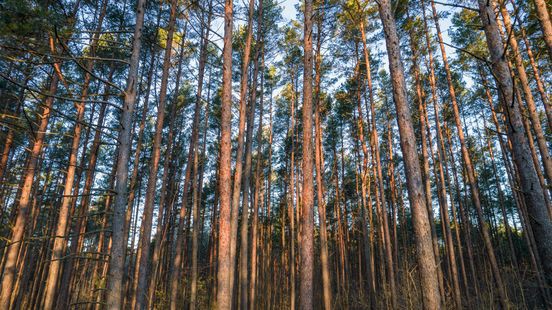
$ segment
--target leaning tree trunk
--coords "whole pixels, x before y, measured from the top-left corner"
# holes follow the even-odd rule
[[[412,213],[416,244],[423,296],[423,301],[425,309],[439,309],[441,305],[436,268],[435,256],[433,252],[431,230],[426,205],[420,165],[418,160],[413,126],[407,96],[403,65],[401,59],[397,29],[389,0],[379,0],[379,11],[384,30],[388,54],[392,85],[399,129],[402,153],[404,157],[408,191]]]
[[[512,142],[513,157],[519,173],[521,187],[529,216],[538,251],[542,262],[546,280],[548,284],[552,284],[552,223],[549,218],[542,188],[539,181],[535,167],[531,160],[531,155],[523,126],[520,104],[514,97],[514,87],[507,62],[504,56],[504,49],[496,18],[494,14],[495,4],[494,0],[479,0],[479,14],[483,24],[491,59],[491,63],[502,105],[507,117],[507,132]]]
[[[54,72],[50,81],[47,97],[44,102],[38,129],[34,138],[31,143],[29,160],[25,168],[25,173],[17,207],[17,214],[13,226],[12,234],[4,254],[5,260],[1,286],[0,299],[0,309],[9,309],[12,291],[14,287],[17,270],[17,261],[27,223],[27,216],[30,205],[35,173],[37,168],[38,160],[41,153],[53,103],[55,95],[57,91],[59,80],[59,75]],[[51,52],[55,53],[54,39],[50,36],[49,40]],[[54,71],[59,72],[59,63],[54,63]]]
[[[38,164],[38,160],[41,153],[53,103],[55,97],[49,96],[45,100],[40,118],[41,120],[34,139],[32,142],[30,157],[25,170],[24,180],[17,208],[18,212],[13,225],[12,235],[6,247],[5,257],[4,272],[2,280],[2,289],[0,295],[0,308],[5,309],[9,309],[11,295],[17,270],[16,264],[27,222],[27,214],[29,210],[34,177]],[[54,74],[51,79],[49,87],[48,94],[54,95],[56,93],[59,80],[58,76]]]
[[[549,130],[552,130],[552,107],[549,101],[541,75],[541,71],[535,59],[532,48],[527,36],[524,26],[520,25],[519,27],[521,36],[524,42],[525,48],[529,62],[532,68],[535,81],[537,85],[537,89],[539,92],[547,117],[547,121]],[[511,2],[514,12],[519,12],[514,0],[511,0]],[[514,19],[519,19],[519,15],[515,13]]]
[[[534,0],[535,6],[536,11],[538,19],[541,25],[541,29],[543,33],[544,40],[547,46],[550,59],[548,60],[552,60],[552,25],[550,15],[547,6],[550,2],[543,0]]]
[[[85,106],[88,95],[89,87],[92,77],[92,72],[94,65],[94,61],[90,59],[86,66],[82,92],[80,100],[76,105],[77,113],[75,120],[75,125],[72,131],[73,136],[71,146],[64,187],[63,197],[59,213],[49,270],[46,282],[46,289],[44,303],[44,309],[52,309],[54,305],[59,274],[62,266],[62,257],[66,248],[67,239],[66,234],[71,221],[70,215],[70,208],[76,198],[73,195],[73,188],[77,166],[77,160],[83,125],[83,121],[85,110]],[[91,40],[90,53],[91,59],[95,56],[95,52],[102,27],[103,20],[106,14],[107,0],[104,0],[95,31],[95,33]]]
[[[96,129],[95,131],[87,167],[86,166],[87,173],[82,194],[83,198],[81,200],[73,235],[70,242],[71,242],[69,254],[70,256],[63,266],[62,280],[60,284],[58,302],[58,307],[65,308],[69,305],[71,288],[70,287],[71,283],[74,278],[74,271],[78,268],[74,268],[75,262],[74,256],[81,250],[84,239],[85,225],[88,218],[88,211],[91,201],[90,193],[92,189],[101,141],[102,130]],[[106,86],[102,98],[103,102],[100,108],[98,119],[96,127],[100,128],[103,126],[107,108],[107,102],[110,96],[109,92],[110,87]],[[115,68],[113,65],[107,78],[111,81]]]
[[[422,153],[423,173],[424,186],[425,190],[426,205],[432,233],[433,248],[436,262],[440,262],[440,255],[433,211],[431,184],[431,178],[429,168],[429,154],[433,160],[432,138],[431,137],[429,122],[426,122],[426,105],[418,59],[418,46],[415,40],[414,34],[411,30],[409,33],[411,44],[413,69],[418,106],[420,118],[421,146]],[[440,263],[437,263],[437,275],[439,283],[439,288],[441,299],[445,300],[444,278]],[[431,70],[434,66],[430,66],[430,83],[431,85],[433,71]],[[433,95],[432,97],[435,102],[436,100]],[[429,144],[429,152],[428,149],[428,142]],[[435,123],[439,126],[438,122]]]
[[[520,87],[524,95],[525,101],[527,105],[526,109],[528,113],[536,139],[538,148],[540,152],[542,162],[544,169],[544,173],[549,184],[552,182],[552,160],[548,148],[548,144],[545,138],[544,134],[535,102],[530,85],[529,79],[527,75],[523,59],[518,46],[516,35],[513,31],[512,23],[510,19],[510,16],[505,6],[501,5],[500,9],[503,19],[502,19],[507,35],[507,46],[510,46],[513,57],[517,75],[520,83]],[[540,165],[535,167],[540,170]]]
[[[6,176],[6,169],[8,166],[8,162],[12,153],[11,151],[13,146],[14,141],[15,129],[10,126],[8,128],[8,132],[5,139],[3,141],[4,147],[3,145],[2,153],[0,159],[0,184],[5,184],[4,180]],[[31,74],[25,76],[25,80],[23,84],[24,87],[17,98],[16,108],[12,116],[15,118],[19,117],[23,104],[25,96],[26,90],[27,85],[31,77]],[[0,209],[0,216],[5,210],[3,205]],[[3,196],[3,188],[0,188],[0,197]],[[4,116],[1,120],[3,121]]]

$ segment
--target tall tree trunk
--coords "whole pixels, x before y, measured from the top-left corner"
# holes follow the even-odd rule
[[[461,146],[463,160],[466,165],[468,171],[468,175],[474,176],[469,178],[470,186],[476,208],[480,208],[478,194],[477,185],[474,174],[474,171],[465,141],[464,133],[460,118],[460,114],[458,106],[450,68],[440,28],[439,19],[434,1],[431,0],[431,4],[434,22],[436,29],[447,81],[449,93],[450,94],[455,123]],[[454,248],[450,226],[450,220],[448,212],[448,208],[445,176],[444,178],[443,164],[447,161],[444,156],[440,156],[439,165],[439,172],[441,183],[440,187],[443,213],[442,220],[444,220],[447,244],[447,251],[449,255],[455,304],[458,309],[462,308],[461,294],[457,266],[455,249]],[[499,289],[500,298],[505,300],[506,296],[503,294],[502,281],[497,280],[497,285]],[[492,247],[487,249],[491,261],[491,265],[494,265],[494,251]],[[422,0],[422,10],[424,10],[424,19],[425,17],[425,8]],[[441,155],[446,153],[441,148]],[[429,32],[425,34],[429,37]]]
[[[231,252],[230,254],[233,261],[232,266],[236,264],[238,236],[238,228],[239,206],[242,184],[243,162],[245,128],[246,122],[248,82],[248,75],[253,29],[254,0],[249,0],[247,31],[243,55],[241,71],[240,93],[239,106],[239,118],[237,143],[236,160],[233,182],[232,200],[231,205],[232,210],[231,217],[232,222],[231,231],[230,247]],[[237,268],[232,267],[229,272],[230,288],[233,297],[235,292],[234,288],[235,270]]]
[[[131,140],[132,119],[136,98],[138,84],[137,80],[142,38],[142,29],[144,20],[145,6],[145,0],[138,0],[136,15],[136,25],[134,31],[134,37],[132,45],[132,51],[126,89],[124,95],[124,100],[123,107],[120,118],[121,127],[119,131],[118,142],[118,156],[115,174],[115,195],[113,209],[111,251],[109,261],[109,273],[107,281],[107,309],[112,310],[122,309],[122,301],[125,251],[126,247],[124,233],[125,211],[127,204],[127,194],[128,164],[130,152]]]
[[[437,275],[439,283],[439,290],[441,299],[445,300],[445,294],[444,279],[440,261],[440,255],[433,211],[433,203],[431,191],[431,184],[429,166],[429,153],[431,153],[431,158],[434,159],[433,155],[432,140],[429,126],[429,122],[426,122],[427,110],[419,66],[418,61],[418,47],[412,30],[409,33],[411,43],[413,68],[414,74],[416,93],[418,101],[418,106],[420,122],[420,128],[423,170],[425,194],[428,214],[432,233],[433,249],[437,265]],[[430,84],[432,85],[433,68],[430,63]],[[433,102],[436,102],[435,93],[433,90],[432,95]],[[437,120],[437,130],[439,130],[440,123]],[[430,145],[428,154],[428,142]],[[431,64],[432,57],[430,57]]]
[[[245,161],[243,179],[242,217],[240,253],[239,278],[240,287],[239,288],[239,304],[241,309],[247,309],[248,297],[248,277],[249,273],[248,268],[248,223],[249,211],[250,187],[252,168],[252,148],[255,112],[257,89],[257,81],[259,70],[259,58],[261,50],[260,41],[261,31],[259,28],[257,35],[256,52],[254,58],[254,66],[252,78],[252,83],[250,91],[250,99],[248,109],[245,154]],[[260,17],[257,23],[260,27],[262,19]],[[251,266],[253,272],[255,266]]]
[[[312,137],[313,133],[312,80],[313,61],[312,40],[312,27],[313,5],[312,0],[305,0],[304,17],[304,62],[303,85],[303,138],[302,142],[303,152],[302,169],[303,177],[301,203],[301,217],[299,221],[300,231],[299,241],[300,251],[300,308],[303,310],[313,309],[313,285],[314,253],[314,214],[313,210],[314,204],[313,181],[313,156]]]
[[[552,182],[552,160],[549,151],[547,142],[545,138],[538,113],[531,89],[529,79],[527,76],[525,67],[514,30],[511,23],[509,13],[504,5],[500,5],[500,10],[503,18],[502,21],[505,27],[507,38],[507,46],[510,46],[515,65],[517,76],[519,80],[521,89],[524,95],[525,101],[527,105],[526,109],[528,113],[536,139],[544,169],[544,173],[549,184]],[[540,165],[536,165],[536,169],[540,169]]]
[[[420,166],[417,156],[416,145],[410,110],[407,103],[406,87],[403,67],[401,59],[397,29],[389,0],[382,0],[378,3],[381,21],[383,25],[388,53],[390,71],[400,135],[401,147],[404,158],[409,196],[412,213],[418,259],[418,267],[420,271],[424,305],[425,309],[437,309],[441,307],[436,269],[436,264],[432,246],[431,233],[426,204]]]
[[[252,165],[252,148],[256,99],[257,87],[257,81],[259,69],[259,63],[260,47],[256,46],[257,50],[254,59],[254,66],[252,78],[252,83],[250,91],[250,98],[248,106],[246,135],[245,156],[245,160],[243,178],[242,218],[242,224],[240,232],[240,254],[239,258],[240,262],[239,267],[239,305],[240,309],[247,309],[248,297],[248,278],[249,274],[248,267],[248,224],[250,196]],[[259,40],[256,41],[260,44]],[[260,31],[257,33],[260,35]],[[250,266],[253,268],[256,266]]]
[[[271,218],[272,207],[271,203],[272,197],[272,178],[273,172],[272,161],[273,147],[272,149],[273,137],[273,87],[271,84],[270,89],[269,117],[268,159],[268,167],[267,184],[266,197],[267,195],[266,204],[266,212],[268,227],[268,235],[272,237],[272,216]],[[272,257],[272,249],[272,239],[274,238],[269,238],[269,253],[267,255],[272,267],[276,268],[276,261]],[[269,307],[272,305],[272,301],[271,297],[277,298],[277,290],[273,293],[275,294],[269,293],[268,299],[268,303]],[[269,282],[271,277],[275,282],[277,278],[276,274],[267,277]],[[267,266],[268,269],[271,266]],[[264,58],[263,61],[264,64]]]
[[[59,62],[54,64],[54,71],[50,80],[49,88],[47,92],[47,96],[44,101],[42,112],[39,117],[40,122],[35,135],[31,141],[29,158],[23,178],[23,182],[16,215],[10,240],[4,253],[5,261],[2,279],[0,297],[0,308],[9,310],[12,291],[15,283],[17,271],[17,261],[23,238],[27,224],[27,216],[31,201],[31,197],[34,181],[34,176],[37,169],[38,160],[41,154],[52,107],[60,78],[56,71],[59,72]],[[55,50],[54,39],[50,36],[49,41],[51,52],[55,55]]]
[[[541,71],[535,59],[535,57],[526,33],[524,25],[519,25],[520,32],[524,43],[526,52],[532,69],[535,81],[537,85],[537,89],[539,92],[547,117],[548,126],[549,130],[552,130],[552,107],[549,101],[541,75]],[[520,18],[517,12],[519,12],[518,7],[514,0],[511,0],[511,2],[513,9],[516,14],[514,14],[514,19],[518,19]],[[505,6],[505,3],[501,4]]]
[[[258,244],[259,234],[258,229],[259,207],[263,202],[262,192],[263,170],[264,169],[262,147],[262,132],[263,128],[264,98],[264,48],[261,35],[259,34],[257,42],[259,43],[258,49],[261,54],[261,78],[260,95],[259,118],[257,133],[257,160],[255,170],[255,181],[253,199],[253,209],[251,229],[251,257],[250,261],[251,267],[251,277],[249,285],[249,307],[252,309],[256,309],[256,298],[258,271],[263,269],[257,267],[258,257]],[[260,32],[262,17],[262,0],[259,4],[259,18],[258,23]]]
[[[320,115],[321,95],[322,69],[321,71],[322,61],[322,36],[324,21],[325,11],[322,7],[317,21],[316,53],[315,60],[315,74],[314,91],[315,109],[314,113],[315,131],[315,162],[316,176],[318,211],[320,230],[320,261],[322,272],[324,309],[331,310],[332,297],[331,286],[331,279],[329,267],[328,242],[327,226],[326,221],[326,202],[324,196],[324,164],[322,144],[322,132]]]
[[[62,259],[66,246],[67,238],[67,232],[70,227],[71,218],[69,216],[71,207],[75,198],[73,194],[73,188],[77,164],[77,160],[85,110],[85,102],[88,98],[89,87],[92,77],[92,72],[94,65],[94,60],[89,60],[86,65],[86,69],[80,101],[76,104],[77,114],[75,120],[75,125],[72,131],[73,135],[70,152],[64,187],[63,197],[59,213],[49,270],[46,282],[46,289],[44,303],[44,309],[53,309],[55,300],[59,274],[63,262]],[[90,53],[91,58],[95,57],[95,53],[102,27],[103,20],[106,14],[107,0],[104,0],[102,6],[95,31],[91,40]]]
[[[479,0],[479,14],[483,24],[490,53],[492,67],[503,108],[508,120],[507,127],[509,136],[512,141],[512,150],[520,178],[522,190],[527,207],[534,236],[537,242],[537,247],[544,269],[545,277],[548,284],[552,284],[552,223],[549,218],[543,193],[543,189],[540,185],[535,167],[532,163],[527,138],[524,132],[522,118],[520,111],[520,103],[514,99],[514,89],[508,64],[504,58],[504,49],[494,13],[495,5],[494,1]]]
[[[138,129],[136,148],[134,152],[134,157],[132,173],[129,185],[129,193],[125,218],[124,235],[125,239],[123,244],[128,244],[129,232],[132,219],[133,209],[136,194],[136,185],[142,177],[138,175],[140,170],[140,162],[144,139],[144,133],[149,107],[150,94],[152,88],[154,71],[156,71],[155,66],[157,55],[156,50],[152,48],[148,71],[146,75],[146,89],[144,93],[144,101]],[[160,24],[160,12],[157,13],[156,29]],[[154,40],[157,40],[157,31],[154,36]]]
[[[163,166],[163,174],[161,180],[162,185],[160,190],[159,207],[156,228],[156,240],[153,252],[151,267],[151,274],[147,276],[149,284],[147,301],[145,301],[145,307],[148,308],[152,307],[154,302],[154,293],[156,289],[159,265],[159,261],[161,257],[162,246],[165,242],[168,225],[164,225],[167,217],[169,217],[171,210],[165,207],[170,205],[167,201],[168,191],[167,184],[172,182],[169,179],[169,173],[172,172],[173,168],[171,163],[173,159],[173,153],[177,151],[175,147],[174,134],[175,125],[178,109],[178,101],[171,102],[168,116],[169,128],[167,138],[167,147],[165,153],[165,160]],[[175,80],[174,94],[178,94],[180,90],[180,82],[182,71],[182,66],[184,55],[185,38],[184,35],[181,39],[178,61],[178,68]]]
[[[290,114],[290,123],[288,131],[288,134],[291,138],[291,147],[289,159],[289,170],[288,179],[289,187],[285,192],[289,197],[287,203],[287,213],[289,221],[289,246],[290,250],[289,257],[289,265],[290,275],[289,279],[290,285],[290,309],[295,309],[296,299],[296,257],[295,246],[296,234],[295,223],[297,219],[294,215],[294,210],[296,203],[296,196],[295,191],[296,187],[295,178],[295,119],[296,101],[295,80],[294,76],[296,73],[294,67],[291,72],[291,82],[292,84],[291,89],[292,93],[291,97]]]
[[[139,267],[138,278],[134,279],[136,288],[131,305],[133,309],[142,309],[145,305],[145,299],[147,292],[147,282],[146,278],[148,273],[149,259],[151,240],[151,234],[153,214],[153,205],[156,191],[157,179],[159,164],[164,120],[169,73],[171,65],[172,47],[173,38],[175,30],[178,5],[178,0],[172,0],[170,4],[170,14],[167,34],[166,47],[163,64],[157,113],[157,118],[152,150],[152,155],[147,183],[143,214],[141,224],[140,242],[141,250],[139,258]]]
[[[199,157],[197,146],[197,137],[194,137],[195,143],[194,148],[193,171],[194,179],[192,185],[193,189],[192,200],[193,231],[192,236],[192,276],[190,302],[190,309],[195,309],[196,305],[197,293],[198,269],[197,264],[199,228],[199,198],[201,194],[199,190],[201,178],[196,181],[198,173],[198,163]],[[211,19],[212,6],[210,0],[206,27],[202,28],[202,44],[200,53],[200,57],[198,77],[198,86],[196,100],[196,105],[201,105],[203,83],[205,68],[207,57],[207,46],[209,42],[209,38]]]
[[[503,139],[502,132],[494,109],[492,96],[485,76],[480,67],[479,72],[482,83],[485,89],[486,98],[490,108],[493,123],[498,134],[499,143],[509,183],[511,188],[516,188],[517,185],[512,174],[512,169],[508,154],[509,149],[506,143]],[[537,263],[533,248],[533,244],[527,234],[524,234],[526,238],[529,249],[530,259],[532,267],[537,276],[537,281],[544,299],[549,299],[546,287],[545,288],[544,279],[540,267]],[[524,222],[524,216],[522,210],[524,209],[523,202],[518,196],[520,195],[514,192],[514,198],[522,223]],[[515,250],[511,253],[514,259],[515,257]],[[508,230],[510,226],[505,226]]]
[[[376,185],[379,189],[380,198],[383,211],[382,216],[383,236],[384,240],[386,260],[387,264],[386,264],[389,281],[391,298],[393,308],[397,308],[397,294],[396,290],[394,265],[392,253],[392,249],[387,211],[387,201],[385,195],[385,189],[383,181],[383,177],[379,146],[379,142],[375,117],[375,106],[371,74],[371,69],[369,52],[367,46],[363,19],[360,24],[361,33],[363,48],[363,52],[365,64],[367,84],[370,102],[370,109],[372,117],[371,130],[371,139],[372,151],[375,155],[376,169]],[[358,115],[362,115],[360,111]]]
[[[551,21],[550,14],[547,7],[550,4],[544,0],[534,0],[535,6],[536,11],[538,19],[541,25],[541,30],[543,33],[544,40],[547,46],[550,59],[552,61],[552,25]]]
[[[232,263],[234,259],[231,255],[231,210],[232,206],[231,179],[231,132],[232,84],[232,44],[233,8],[233,4],[232,0],[225,0],[224,19],[223,69],[222,74],[223,79],[222,90],[221,127],[221,133],[219,179],[219,196],[220,198],[218,252],[217,298],[215,308],[220,310],[231,309],[232,303],[232,297],[231,272],[234,264]]]
[[[125,219],[124,234],[125,240],[124,244],[127,244],[130,237],[130,230],[133,220],[135,212],[137,218],[138,208],[134,209],[136,193],[138,190],[138,196],[140,196],[140,185],[142,182],[141,176],[139,176],[139,172],[141,171],[140,162],[143,145],[145,125],[147,118],[149,103],[149,96],[151,88],[153,71],[153,64],[155,59],[155,55],[153,52],[150,61],[150,68],[147,76],[147,84],[144,96],[144,100],[140,122],[138,126],[138,130],[136,142],[136,148],[134,152],[134,157],[132,173],[129,183],[129,194]],[[127,291],[127,295],[131,295],[133,289],[132,284],[126,281]],[[132,255],[134,243],[134,236],[133,234],[132,243],[132,247],[125,249],[131,253],[126,253]],[[131,270],[136,268],[130,264],[126,267],[130,277]],[[137,248],[137,255],[141,249]],[[134,272],[132,276],[134,279],[135,275]]]
[[[69,257],[64,265],[62,279],[59,290],[58,307],[65,308],[68,306],[70,295],[69,285],[74,277],[75,270],[73,270],[75,261],[73,257],[81,250],[84,240],[85,224],[87,220],[87,215],[91,200],[90,194],[94,180],[95,172],[101,141],[101,129],[103,126],[106,113],[110,87],[106,86],[102,100],[104,102],[100,108],[98,119],[90,153],[89,161],[86,169],[87,173],[84,186],[78,215],[74,230],[74,235],[71,239]],[[111,80],[115,68],[113,65],[108,76],[108,80]]]
[[[370,188],[370,173],[368,166],[369,155],[365,140],[364,127],[364,122],[361,109],[361,88],[359,83],[356,90],[357,96],[356,103],[357,113],[359,114],[357,123],[358,131],[358,140],[360,140],[360,145],[363,152],[361,170],[361,189],[362,195],[361,199],[363,216],[363,226],[367,224],[367,222],[365,218],[367,214],[367,201],[371,202],[367,188]],[[355,79],[361,80],[359,71],[360,61],[358,59],[355,70]],[[371,251],[370,247],[365,243],[365,253],[366,259],[369,259]],[[368,278],[372,278],[372,272],[370,264],[366,264]],[[318,113],[318,107],[315,112],[315,124],[319,126]],[[375,299],[371,295],[371,288],[369,285],[368,294],[371,299]],[[366,237],[366,227],[363,227],[363,233],[365,239]],[[370,231],[374,228],[370,225]],[[320,143],[317,139],[316,144]],[[317,150],[319,147],[317,144],[316,146]],[[314,155],[319,156],[319,153]]]
[[[178,290],[182,263],[184,261],[183,250],[186,246],[187,239],[186,238],[185,226],[189,222],[190,216],[186,217],[186,212],[188,212],[189,188],[192,177],[193,159],[199,137],[199,125],[201,109],[201,104],[200,100],[196,98],[194,110],[194,115],[192,128],[191,139],[188,149],[187,164],[185,171],[183,191],[178,224],[174,258],[171,262],[170,287],[170,309],[176,309],[177,300],[179,289]],[[203,76],[202,76],[200,81],[202,85]]]

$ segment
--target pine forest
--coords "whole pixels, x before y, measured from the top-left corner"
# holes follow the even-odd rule
[[[552,309],[552,1],[541,0],[0,0],[0,309],[133,309],[243,309],[429,309]]]

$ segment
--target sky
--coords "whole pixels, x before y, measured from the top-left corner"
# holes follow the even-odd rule
[[[298,10],[296,10],[296,6],[305,0],[279,0],[279,4],[282,8],[283,21],[280,24],[282,27],[289,24],[291,20],[298,20],[302,23],[302,16],[298,16]],[[451,19],[455,11],[460,10],[449,6],[444,6],[440,4],[436,4],[437,11],[440,13],[445,11],[449,13],[447,17],[440,17],[440,24],[444,42],[450,44],[451,40],[448,34],[448,29],[452,26]],[[385,43],[382,38],[381,42],[374,44],[373,43],[368,46],[372,54],[381,54],[385,55]],[[445,49],[450,62],[457,57],[457,50],[445,44]],[[380,69],[388,70],[388,61],[387,57],[381,57],[382,64],[379,68]],[[222,50],[222,24],[221,22],[219,29],[221,36],[218,37],[217,43]],[[469,76],[463,75],[464,81],[468,87],[474,83]],[[245,0],[237,0],[240,2],[235,4],[235,6],[247,7],[249,1]],[[235,19],[235,28],[239,25],[245,25],[246,20],[242,19]],[[330,86],[330,88],[339,87],[342,81],[343,80],[338,80],[337,82]],[[432,22],[429,22],[430,31],[435,35],[436,33]],[[431,9],[428,5],[426,9],[427,16],[431,19]],[[280,55],[276,55],[277,56],[268,63],[281,60]],[[439,48],[434,55],[436,58],[441,58]],[[362,0],[365,1],[374,1],[372,0]],[[403,38],[401,39],[405,40],[408,38]],[[418,0],[410,0],[413,1],[420,1]]]
[[[295,8],[295,6],[298,2],[299,4],[299,0],[283,0],[282,4],[281,4],[284,9],[283,11],[283,15],[286,20],[290,20],[296,17],[297,11]]]
[[[297,15],[297,11],[294,7],[302,0],[281,0],[280,4],[283,8],[284,23],[288,22],[289,20],[296,19]],[[451,25],[451,18],[453,14],[449,14],[449,17],[440,19],[440,25],[443,32],[444,42],[450,43],[450,39],[447,31]],[[445,7],[439,4],[435,4],[438,12],[447,11],[452,13],[458,9],[449,7]],[[456,50],[448,46],[444,46],[449,56],[456,57]]]
[[[448,34],[448,29],[452,26],[451,19],[457,8],[436,4],[437,11],[440,13],[446,11],[449,13],[447,17],[443,17],[439,20],[444,42],[450,44],[451,40]],[[297,4],[304,0],[280,0],[280,5],[283,9],[282,15],[284,20],[281,24],[284,25],[288,24],[290,20],[297,19],[297,18],[301,19],[301,16],[298,17],[296,7]],[[377,54],[381,52],[385,52],[385,43],[383,41],[379,44],[373,44],[368,47],[372,50],[372,54]],[[457,50],[445,44],[445,48],[449,60],[455,59],[457,56]],[[381,57],[382,63],[380,69],[388,69],[387,57]],[[464,76],[464,81],[468,87],[473,83],[469,76]],[[433,34],[435,34],[435,30],[431,21],[428,25]],[[426,8],[429,19],[431,15],[430,7]],[[441,57],[440,52],[438,52],[434,55],[439,58]],[[333,85],[336,87],[339,85]]]

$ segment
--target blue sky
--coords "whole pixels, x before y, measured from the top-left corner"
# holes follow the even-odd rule
[[[445,42],[450,43],[450,39],[447,31],[451,25],[451,21],[450,19],[455,11],[457,10],[456,8],[446,7],[436,3],[437,12],[446,11],[450,13],[448,18],[444,18],[440,19],[440,25],[443,32],[444,40]],[[297,11],[295,7],[301,0],[281,0],[280,4],[283,8],[283,16],[285,20],[284,23],[297,17]],[[449,46],[445,46],[445,48],[449,57],[456,57],[456,51]],[[430,14],[429,10],[427,13]]]
[[[435,4],[438,12],[448,11],[448,17],[440,19],[440,23],[443,39],[447,43],[451,43],[448,31],[452,24],[451,19],[454,13],[459,9],[437,4]],[[283,16],[284,20],[282,23],[283,25],[288,24],[290,20],[297,19],[297,14],[296,5],[304,0],[280,0],[280,5],[283,9]],[[371,44],[370,48],[373,54],[383,52],[385,52],[385,43],[383,42],[376,44]],[[445,45],[445,48],[449,61],[457,57],[457,51],[452,47]],[[387,57],[382,57],[381,60],[383,61],[381,69],[387,69]],[[435,35],[435,30],[433,27],[433,23],[430,22],[428,26],[430,27],[430,31]],[[464,77],[464,80],[469,86],[472,82],[469,77]],[[429,5],[426,10],[428,18],[432,15]],[[436,52],[435,55],[437,58],[441,58],[440,52]]]
[[[283,15],[286,20],[289,20],[295,18],[296,16],[297,10],[296,12],[295,5],[300,1],[298,0],[284,0],[281,5],[284,9],[283,11]]]

